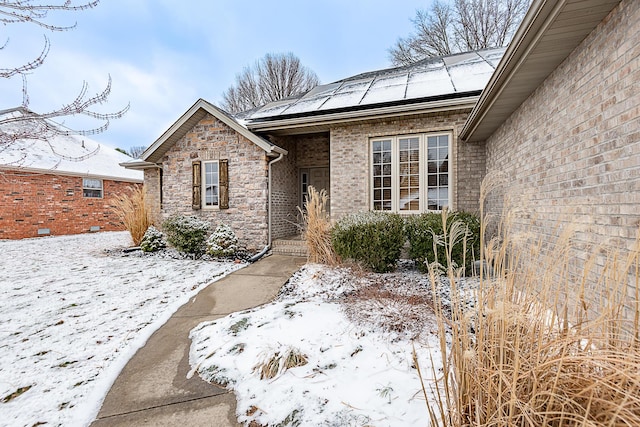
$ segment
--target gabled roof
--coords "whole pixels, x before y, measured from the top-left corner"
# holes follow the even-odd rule
[[[60,125],[36,117],[28,120],[18,120],[26,113],[22,108],[0,111],[0,120],[14,118],[19,119],[12,122],[6,122],[1,126],[0,130],[14,135],[19,134],[28,135],[41,134],[43,139],[36,139],[31,137],[19,139],[0,148],[0,168],[42,173],[81,176],[88,176],[98,178],[134,182],[143,182],[143,176],[141,172],[122,168],[119,163],[132,159],[109,146],[82,135],[73,134],[67,129]]]
[[[166,131],[152,144],[145,150],[138,161],[134,161],[123,164],[126,168],[143,169],[155,166],[163,157],[170,148],[208,114],[212,115],[262,149],[269,155],[281,154],[287,154],[287,151],[275,145],[263,138],[253,133],[227,113],[210,103],[200,98]]]
[[[358,111],[362,112],[359,116],[365,116],[377,108],[388,106],[394,108],[401,105],[407,105],[430,101],[436,102],[468,96],[478,96],[494,71],[506,48],[497,48],[426,59],[407,66],[397,67],[359,74],[333,83],[318,86],[305,94],[270,103],[244,117],[249,128],[257,130],[263,122],[284,120],[294,118],[320,116]]]
[[[469,117],[460,135],[462,139],[469,141],[482,141],[489,137],[534,91],[611,11],[621,0],[534,0],[498,66]]]

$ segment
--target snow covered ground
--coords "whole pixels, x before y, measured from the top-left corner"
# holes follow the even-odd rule
[[[104,250],[128,246],[131,242],[127,232],[118,232],[7,241],[0,241],[0,426],[29,426],[45,424],[49,426],[81,426],[91,422],[111,384],[122,368],[135,352],[173,313],[203,286],[242,266],[237,264],[150,257],[108,255]]]
[[[426,278],[416,273],[391,275],[355,274],[347,269],[337,269],[316,265],[307,265],[293,276],[276,301],[261,307],[231,315],[213,322],[202,323],[191,332],[192,344],[190,353],[191,375],[198,374],[205,380],[225,385],[236,393],[238,421],[248,423],[254,420],[263,425],[342,426],[422,426],[430,424],[425,399],[413,355],[414,345],[422,375],[427,381],[443,369],[433,312],[429,308],[427,292],[429,286]],[[426,384],[427,398],[431,400],[430,384]],[[286,370],[286,358],[292,367]]]

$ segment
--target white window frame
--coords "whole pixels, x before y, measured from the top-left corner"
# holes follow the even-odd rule
[[[82,190],[83,198],[97,198],[102,199],[104,195],[104,185],[102,179],[92,178],[82,178]],[[99,191],[100,196],[90,196],[85,194],[85,190],[95,191]],[[100,184],[100,187],[91,186],[88,182],[96,182]]]
[[[201,172],[201,203],[202,209],[219,209],[220,203],[220,169],[218,159],[213,161],[202,161]],[[217,181],[215,185],[214,185],[217,190],[217,202],[214,204],[207,204],[207,164],[215,164],[217,168]]]
[[[452,210],[453,187],[452,162],[453,133],[449,131],[416,134],[407,134],[370,138],[369,143],[369,156],[370,183],[369,187],[370,193],[370,209],[374,211],[374,181],[373,150],[374,142],[391,141],[391,209],[383,211],[407,215],[418,214],[426,212],[440,212],[440,210],[428,209],[428,183],[427,179],[428,149],[428,137],[439,136],[448,136],[448,154],[447,187],[448,209]],[[419,156],[419,190],[420,198],[418,210],[400,210],[400,192],[399,183],[400,161],[400,140],[408,138],[418,138],[420,151]]]

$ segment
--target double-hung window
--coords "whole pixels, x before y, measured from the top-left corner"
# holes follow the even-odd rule
[[[415,135],[375,138],[371,140],[371,193],[372,209],[402,213],[416,213],[432,210],[441,210],[450,205],[449,170],[450,146],[451,133],[435,133]]]
[[[219,165],[218,161],[207,161],[203,162],[202,175],[202,182],[205,190],[202,193],[202,205],[205,207],[219,207]]]

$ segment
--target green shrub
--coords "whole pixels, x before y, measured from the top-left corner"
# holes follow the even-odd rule
[[[426,213],[416,216],[408,217],[406,225],[406,232],[410,244],[409,255],[415,261],[419,271],[427,272],[427,265],[436,261],[446,268],[449,267],[444,245],[443,218],[441,213]],[[446,223],[447,227],[447,236],[452,236],[451,227],[456,221],[461,222],[467,231],[466,236],[461,236],[456,239],[451,250],[451,259],[453,263],[453,268],[464,267],[468,274],[471,270],[472,262],[479,257],[480,241],[480,222],[478,217],[472,214],[464,212],[447,213]],[[434,254],[434,238],[437,251]],[[464,239],[466,239],[466,255],[465,250]]]
[[[218,226],[207,240],[207,253],[212,256],[218,257],[225,256],[233,256],[238,250],[238,240],[232,228],[224,224],[217,225]]]
[[[168,242],[176,249],[181,252],[198,256],[203,254],[206,249],[206,239],[210,229],[210,223],[193,216],[174,215],[166,220],[163,224],[163,228],[167,236]]]
[[[364,212],[345,216],[337,222],[332,232],[332,244],[337,254],[344,259],[351,259],[361,263],[376,272],[388,272],[394,269],[400,256],[401,250],[406,240],[404,232],[404,221],[399,215],[381,212]]]
[[[143,252],[155,252],[161,249],[166,247],[166,243],[164,240],[164,236],[162,232],[161,232],[153,226],[149,226],[145,232],[140,243],[140,247]]]

